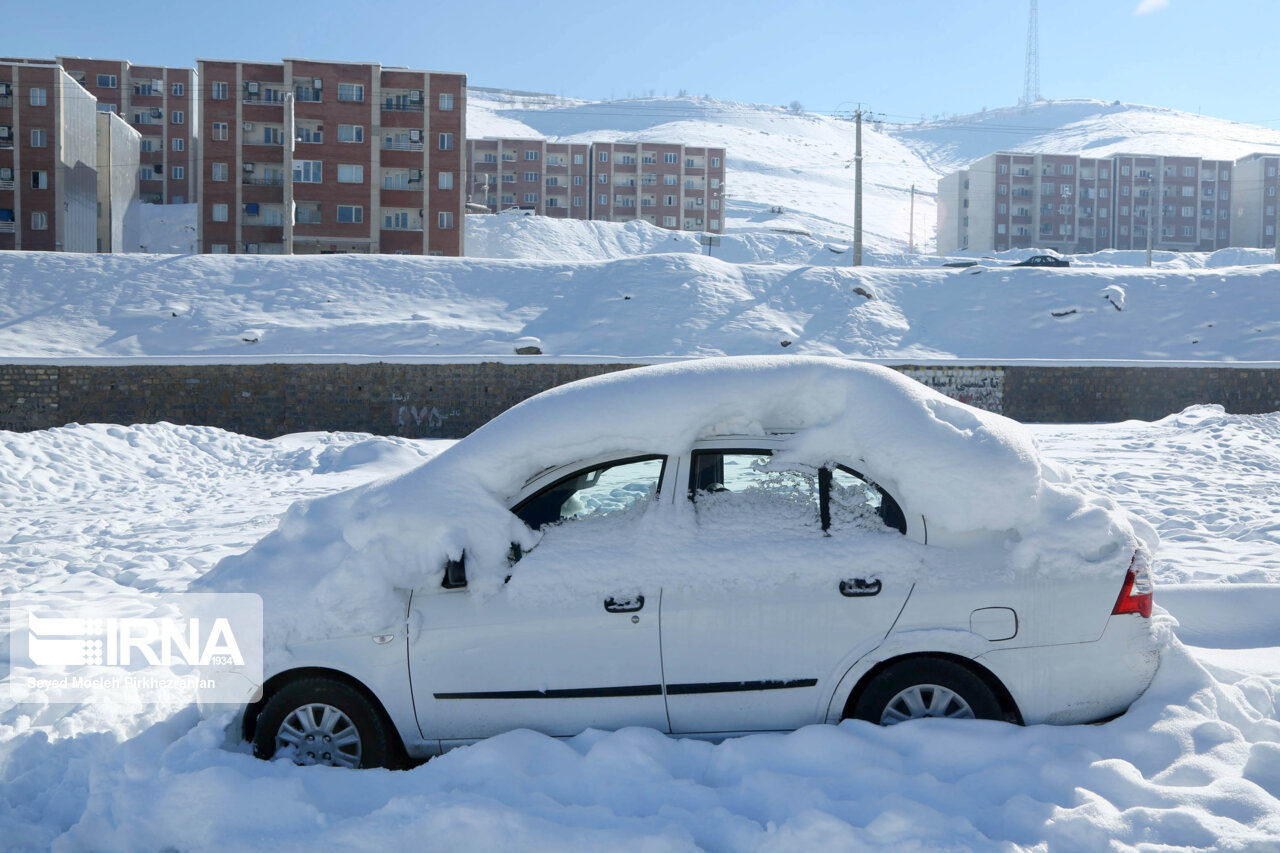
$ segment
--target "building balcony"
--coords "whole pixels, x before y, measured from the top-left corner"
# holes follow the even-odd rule
[[[254,186],[282,186],[284,182],[283,176],[265,176],[249,174],[245,174],[242,178],[241,185]]]
[[[12,180],[0,180],[0,191],[11,191],[15,189],[15,182]]]
[[[0,221],[0,233],[16,233],[16,223],[13,221]]]
[[[382,110],[392,112],[416,112],[420,113],[424,111],[424,106],[421,102],[415,103],[404,101],[397,101],[387,100],[382,105]]]
[[[424,150],[424,142],[406,142],[383,139],[382,150],[405,151],[412,151],[419,152]]]
[[[424,223],[420,222],[411,222],[403,226],[382,224],[381,231],[416,232],[420,232],[424,231]]]
[[[242,103],[248,105],[282,106],[285,102],[284,97],[282,94],[269,98],[264,97],[261,95],[251,95],[247,94],[242,97]]]

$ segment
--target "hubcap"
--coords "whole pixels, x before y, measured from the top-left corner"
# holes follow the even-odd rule
[[[955,719],[972,719],[976,717],[968,703],[960,696],[947,688],[937,685],[915,685],[898,693],[887,703],[880,720],[881,725],[891,725],[907,720],[931,717],[943,717]]]
[[[359,732],[348,716],[336,707],[319,702],[298,707],[288,714],[282,723],[276,737],[276,753],[287,749],[295,763],[301,765],[319,765],[355,768],[359,766],[362,750]]]

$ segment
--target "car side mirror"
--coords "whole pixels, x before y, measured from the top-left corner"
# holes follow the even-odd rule
[[[459,560],[450,560],[446,563],[441,586],[446,589],[466,588],[467,584],[465,569],[465,552]]]

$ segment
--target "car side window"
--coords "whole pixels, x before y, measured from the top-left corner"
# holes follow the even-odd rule
[[[878,486],[846,466],[837,466],[831,469],[829,492],[829,527],[849,526],[876,527],[882,525],[905,534],[906,530],[905,516],[896,500]]]
[[[817,470],[779,470],[768,468],[772,454],[767,450],[694,451],[691,456],[690,497],[696,504],[700,521],[715,523],[739,522],[776,529],[783,527],[794,529],[809,527],[820,531],[819,488]]]
[[[530,528],[537,530],[547,525],[574,519],[621,512],[658,494],[666,458],[663,456],[644,456],[618,460],[578,471],[554,482],[519,503],[512,511]]]

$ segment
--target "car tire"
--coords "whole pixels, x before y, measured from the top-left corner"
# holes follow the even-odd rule
[[[253,744],[254,754],[261,759],[273,759],[281,749],[292,749],[294,763],[363,768],[389,766],[393,752],[389,727],[374,704],[356,688],[334,679],[320,677],[300,679],[287,684],[271,696],[258,715]]]
[[[876,676],[865,688],[855,704],[851,717],[883,725],[891,725],[909,720],[930,717],[946,717],[956,719],[980,719],[1003,720],[1005,716],[995,694],[979,676],[960,664],[940,658],[915,658],[892,665]]]

